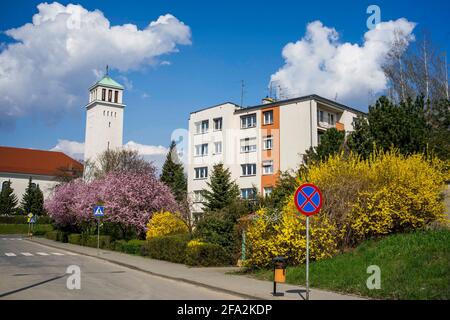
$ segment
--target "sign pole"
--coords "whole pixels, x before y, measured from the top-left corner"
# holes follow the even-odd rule
[[[309,216],[307,216],[306,219],[306,300],[309,300]]]
[[[98,228],[97,227],[98,231],[97,248],[97,254],[98,256],[100,252],[99,251],[99,224],[100,218],[97,218],[97,222]]]

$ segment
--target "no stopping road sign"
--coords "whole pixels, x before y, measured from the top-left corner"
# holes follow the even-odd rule
[[[322,206],[322,194],[319,188],[313,184],[307,183],[297,188],[294,198],[295,204],[299,212],[307,216],[311,216],[318,213]]]

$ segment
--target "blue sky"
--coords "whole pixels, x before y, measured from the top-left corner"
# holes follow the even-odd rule
[[[245,81],[244,105],[256,105],[268,92],[268,86],[271,76],[285,64],[282,54],[283,47],[290,42],[296,42],[304,36],[308,22],[319,20],[326,27],[335,29],[339,35],[339,41],[362,45],[367,21],[366,7],[371,4],[377,4],[381,10],[381,20],[386,21],[404,18],[417,24],[413,32],[417,35],[422,29],[430,32],[435,43],[448,52],[450,40],[450,6],[448,1],[382,1],[378,2],[358,1],[217,1],[81,1],[77,3],[89,11],[100,10],[112,25],[134,24],[141,30],[160,16],[169,13],[191,29],[191,45],[177,45],[178,52],[158,56],[159,61],[167,61],[171,64],[141,65],[137,68],[119,72],[110,61],[101,61],[102,65],[111,64],[113,78],[124,84],[123,77],[133,84],[125,94],[126,111],[125,116],[124,143],[131,140],[144,145],[168,145],[171,132],[176,128],[186,128],[190,111],[227,101],[240,103],[241,80]],[[0,145],[42,149],[52,149],[60,139],[84,142],[85,109],[83,104],[66,109],[55,116],[47,116],[53,111],[40,106],[36,100],[36,109],[15,117],[12,122],[0,129]],[[37,13],[36,7],[41,1],[14,0],[0,2],[0,30],[3,31],[30,23],[33,15]],[[14,40],[2,33],[0,50],[5,50]],[[87,86],[85,92],[77,90],[85,101],[88,96]],[[367,111],[367,104],[360,104],[357,108]],[[92,70],[85,70],[86,75],[92,76]],[[63,81],[69,83],[73,80],[69,77]],[[60,1],[64,6],[71,1]]]

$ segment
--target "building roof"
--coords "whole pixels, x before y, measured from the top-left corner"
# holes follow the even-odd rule
[[[305,101],[314,100],[331,105],[340,109],[347,110],[359,114],[364,115],[365,113],[361,111],[343,104],[337,102],[320,96],[315,94],[304,96],[283,100],[275,101],[271,103],[267,103],[249,107],[243,108],[236,110],[237,113],[241,112],[245,112],[250,110],[277,106],[290,104]]]
[[[236,108],[235,113],[238,113],[270,107],[285,105],[303,101],[314,100],[331,105],[340,109],[347,110],[354,112],[358,114],[365,115],[366,113],[356,109],[329,99],[320,96],[315,94],[304,96],[295,98],[275,101],[270,103],[266,103],[258,105],[246,107],[241,107],[238,105],[231,102],[227,102],[198,110],[191,112],[191,114],[202,111],[222,105],[228,103],[233,104]]]
[[[190,113],[191,114],[197,113],[202,111],[206,110],[220,106],[229,105],[231,105],[237,109],[241,108],[240,106],[232,102],[228,102],[230,101],[222,103],[207,107],[200,109],[197,110]]]
[[[109,87],[121,89],[123,90],[124,88],[123,86],[114,80],[108,75],[105,75],[102,79],[96,82],[91,88],[91,89],[99,85]]]
[[[79,172],[83,172],[83,165],[65,154],[61,152],[28,149],[11,147],[6,147],[0,146],[0,172],[12,173],[31,174],[55,176],[61,175],[63,173],[78,171]]]

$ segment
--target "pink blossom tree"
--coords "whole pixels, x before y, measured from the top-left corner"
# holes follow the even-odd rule
[[[146,225],[154,212],[164,210],[175,212],[181,210],[169,188],[157,179],[153,167],[152,170],[110,172],[103,178],[86,183],[81,180],[77,180],[66,183],[57,187],[52,197],[47,200],[45,205],[50,215],[58,226],[63,228],[75,225],[84,229],[94,225],[93,208],[99,201],[105,205],[105,222],[116,224],[124,231],[132,229],[140,235],[146,234]]]

